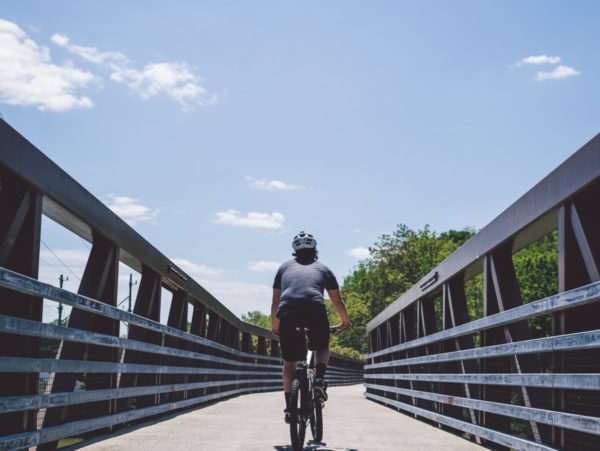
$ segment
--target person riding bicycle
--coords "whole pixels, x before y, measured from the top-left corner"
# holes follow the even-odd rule
[[[273,296],[271,309],[272,333],[279,336],[284,365],[283,370],[283,385],[286,404],[286,421],[289,421],[288,412],[290,401],[291,384],[298,361],[306,359],[307,349],[303,328],[307,328],[308,342],[308,349],[313,350],[316,364],[313,387],[315,397],[327,401],[326,385],[324,379],[330,354],[329,347],[329,324],[323,294],[326,289],[342,322],[340,330],[349,329],[351,325],[346,308],[341,296],[338,283],[332,271],[318,260],[317,242],[313,235],[302,231],[292,240],[293,254],[294,258],[282,264],[277,271],[273,286]]]

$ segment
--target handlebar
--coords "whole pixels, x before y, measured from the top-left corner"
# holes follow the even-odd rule
[[[333,335],[337,335],[341,334],[344,330],[340,327],[342,326],[330,326],[329,329],[329,333]],[[309,330],[311,329],[298,327],[297,326],[296,330],[301,331],[302,329]],[[352,322],[351,325],[352,327]]]

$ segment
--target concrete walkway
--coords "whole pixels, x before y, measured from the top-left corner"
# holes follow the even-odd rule
[[[206,407],[169,417],[161,421],[143,424],[129,432],[103,438],[79,449],[99,451],[128,450],[150,450],[269,451],[291,451],[288,426],[283,422],[283,395],[279,393],[262,393],[242,396]],[[363,397],[364,387],[359,385],[344,387],[332,387],[328,390],[330,398],[324,411],[324,436],[322,444],[309,444],[305,450],[313,451],[344,450],[348,451],[397,450],[455,451],[484,449],[465,440],[368,400]]]

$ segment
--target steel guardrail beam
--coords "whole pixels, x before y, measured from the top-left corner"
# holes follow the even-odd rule
[[[213,341],[170,327],[136,314],[130,313],[102,302],[50,285],[40,281],[0,267],[0,286],[27,294],[42,297],[103,316],[136,325],[158,333],[163,333],[201,345],[244,357],[280,361],[280,358],[263,355],[242,352]]]
[[[492,315],[481,318],[461,325],[393,346],[365,355],[365,359],[372,358],[437,342],[513,323],[517,321],[592,303],[600,300],[600,281],[578,288],[564,292]]]
[[[151,416],[157,415],[207,402],[225,398],[243,393],[273,390],[269,387],[261,387],[253,388],[249,387],[202,396],[185,400],[162,404],[150,407],[136,409],[96,418],[72,422],[46,428],[32,432],[27,432],[8,436],[0,437],[0,450],[20,449],[27,448],[49,442],[55,441],[65,437],[74,436],[99,429],[105,428]]]
[[[240,371],[217,368],[204,368],[168,365],[157,364],[119,363],[96,361],[78,360],[46,359],[23,357],[2,357],[2,372],[8,373],[33,372],[82,373],[129,373],[152,374],[213,374],[236,375],[257,375],[281,377],[281,372],[253,371],[246,370]]]
[[[463,350],[395,360],[365,365],[365,370],[370,370],[383,368],[430,364],[484,358],[489,358],[547,352],[568,351],[600,348],[600,330],[588,332],[583,332],[508,343]]]
[[[124,338],[60,326],[13,317],[0,315],[0,332],[31,336],[99,345],[158,354],[173,357],[187,358],[198,361],[203,361],[235,366],[254,367],[280,369],[281,365],[246,362],[205,354]]]
[[[600,374],[588,373],[581,374],[551,373],[530,374],[520,373],[458,374],[449,374],[402,373],[390,374],[365,374],[364,379],[419,381],[452,383],[469,384],[496,385],[572,389],[596,391],[600,390]]]
[[[259,379],[236,379],[238,380],[215,381],[188,383],[110,389],[84,390],[23,396],[0,397],[0,410],[4,413],[34,409],[60,407],[92,402],[113,400],[123,398],[148,395],[154,395],[181,392],[182,391],[237,385],[258,384],[270,384],[277,383],[276,389],[280,389],[280,381]]]
[[[556,449],[545,445],[533,442],[508,434],[500,432],[460,420],[445,416],[434,412],[376,395],[366,392],[365,396],[370,399],[386,404],[436,422],[486,439],[511,448],[526,451],[557,451]]]
[[[461,397],[409,389],[403,388],[371,384],[365,384],[366,388],[422,399],[440,403],[473,409],[485,412],[497,414],[546,424],[550,425],[593,434],[600,435],[600,418],[564,412],[558,412],[550,410],[527,407],[511,404],[505,404],[477,399]]]

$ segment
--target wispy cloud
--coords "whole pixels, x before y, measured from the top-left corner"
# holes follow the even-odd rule
[[[351,256],[357,259],[365,259],[369,257],[370,255],[369,249],[364,247],[356,247],[346,251],[346,254]]]
[[[76,55],[91,63],[99,65],[108,63],[123,64],[128,63],[128,58],[123,54],[119,52],[100,52],[94,47],[88,47],[72,44],[68,36],[56,33],[51,37],[51,41],[55,44],[66,49],[71,53]]]
[[[553,64],[557,64],[561,62],[561,58],[558,56],[551,56],[543,54],[541,55],[535,55],[526,57],[517,62],[515,66],[520,67],[526,65],[536,65]]]
[[[141,70],[119,67],[114,70],[110,77],[113,81],[126,84],[133,91],[145,99],[161,94],[165,94],[186,108],[192,107],[192,102],[199,105],[209,105],[217,102],[217,96],[209,93],[200,83],[201,79],[194,74],[186,62],[170,63],[149,63]]]
[[[538,71],[536,75],[533,77],[536,81],[557,80],[561,80],[579,75],[580,71],[565,65],[560,65],[551,70],[543,71]],[[557,65],[563,60],[558,56],[551,56],[544,54],[541,55],[534,55],[523,58],[516,63],[513,67],[515,67],[549,65]]]
[[[51,39],[57,45],[89,62],[110,70],[110,80],[127,85],[130,90],[145,99],[164,94],[187,109],[195,105],[209,105],[217,102],[217,96],[208,92],[201,84],[201,78],[195,74],[187,62],[166,62],[150,63],[139,69],[133,68],[128,57],[124,53],[113,51],[101,51],[94,47],[73,44],[68,36],[61,34],[54,34]]]
[[[271,300],[272,296],[272,288],[268,285],[256,283],[243,282],[232,280],[206,280],[201,282],[202,286],[206,289],[229,309],[238,316],[249,311],[259,310],[265,313],[270,311]]]
[[[271,179],[263,178],[259,179],[252,177],[245,177],[252,187],[263,190],[291,191],[302,190],[306,189],[305,187],[298,185],[291,184],[275,179]]]
[[[272,291],[271,286],[258,283],[246,282],[236,280],[225,270],[208,266],[182,258],[172,258],[171,260],[206,289],[225,306],[239,316],[244,313],[257,309],[264,312],[268,312],[270,307]]]
[[[192,276],[198,276],[217,275],[221,273],[222,271],[218,269],[209,267],[209,266],[202,264],[195,263],[189,260],[175,257],[171,259],[174,263],[188,274]]]
[[[111,210],[131,226],[135,226],[138,222],[148,222],[155,221],[159,213],[159,209],[153,209],[140,203],[139,199],[123,196],[116,195],[111,193],[106,196],[106,200],[104,202]]]
[[[554,80],[560,80],[576,76],[580,74],[580,71],[568,66],[561,65],[550,71],[541,71],[536,74],[535,78],[537,81]]]
[[[214,222],[233,226],[253,228],[266,229],[278,229],[282,228],[285,221],[284,215],[278,212],[268,213],[250,212],[245,215],[238,211],[233,209],[230,209],[226,211],[216,213]]]
[[[97,79],[92,73],[78,68],[71,63],[60,65],[53,63],[48,48],[39,45],[33,40],[16,24],[6,20],[0,19],[0,101],[11,105],[26,106],[33,106],[43,111],[62,112],[77,108],[91,108],[94,104],[90,98],[79,92],[93,82]]]
[[[281,263],[274,261],[252,261],[248,263],[248,270],[256,272],[262,272],[277,271]]]

